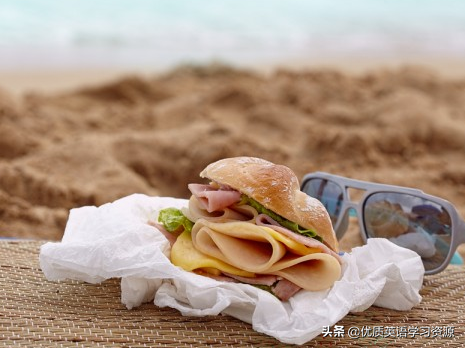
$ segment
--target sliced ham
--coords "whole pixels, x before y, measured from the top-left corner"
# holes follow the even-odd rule
[[[195,222],[201,218],[216,222],[241,221],[255,221],[255,218],[257,215],[256,211],[251,207],[246,205],[233,205],[229,207],[209,213],[204,207],[197,197],[191,195],[189,202],[189,209],[183,209],[182,211],[185,216],[191,221]],[[244,209],[248,207],[252,209]]]
[[[214,275],[206,272],[200,271],[196,271],[195,273],[220,281],[226,282],[241,283],[253,285],[260,285],[267,286],[271,287],[271,292],[282,301],[287,301],[295,294],[302,289],[302,288],[290,281],[274,275],[263,275],[257,274],[256,277],[243,277],[232,274],[226,273],[219,275]],[[277,284],[274,286],[272,285]]]
[[[222,210],[237,202],[241,201],[241,193],[235,190],[229,190],[219,189],[214,187],[210,185],[198,184],[189,184],[188,187],[192,194],[197,197],[205,209],[210,213],[216,211]]]
[[[339,255],[324,244],[317,240],[313,238],[302,235],[294,232],[282,226],[272,218],[265,214],[259,214],[256,218],[256,224],[259,226],[265,226],[271,228],[276,231],[310,248],[319,249],[321,252],[329,254],[333,256],[342,264],[342,261]]]
[[[272,292],[282,301],[286,301],[295,294],[302,289],[301,288],[301,287],[286,279],[282,279],[272,288]]]
[[[162,224],[152,221],[148,221],[148,224],[154,227],[162,233],[168,240],[171,246],[174,244],[179,234],[180,233],[172,233],[166,230]]]

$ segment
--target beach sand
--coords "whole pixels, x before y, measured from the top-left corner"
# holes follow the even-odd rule
[[[291,167],[301,179],[306,172],[326,171],[359,179],[415,187],[453,202],[463,217],[465,212],[465,71],[450,65],[442,71],[415,65],[380,67],[370,66],[370,71],[339,69],[328,64],[327,68],[304,67],[297,64],[265,72],[218,65],[186,66],[152,74],[145,72],[63,72],[55,74],[14,72],[1,74],[0,84],[0,236],[54,240],[62,237],[70,208],[88,205],[100,205],[133,193],[188,198],[187,183],[199,181],[198,173],[209,163],[224,157],[245,155],[261,157]],[[346,250],[360,242],[355,222],[341,245]]]

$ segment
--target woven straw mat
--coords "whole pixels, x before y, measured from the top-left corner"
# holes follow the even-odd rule
[[[287,346],[268,336],[254,331],[250,325],[229,316],[185,317],[173,309],[156,307],[152,302],[128,311],[120,301],[120,280],[112,279],[99,284],[91,284],[74,281],[50,282],[45,279],[38,262],[39,249],[42,241],[11,241],[0,241],[0,347],[282,347]],[[409,311],[394,311],[373,306],[364,312],[350,314],[306,345],[309,347],[465,347],[464,313],[465,309],[465,267],[451,266],[439,275],[426,277],[421,292],[423,299],[422,303]]]

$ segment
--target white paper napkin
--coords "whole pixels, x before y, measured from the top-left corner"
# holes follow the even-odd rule
[[[284,343],[303,344],[320,334],[325,326],[332,326],[350,312],[362,311],[373,305],[398,310],[408,310],[422,301],[419,292],[422,285],[424,270],[421,259],[415,252],[399,247],[385,239],[369,239],[368,244],[343,255],[343,275],[330,290],[316,292],[300,291],[287,302],[282,302],[267,292],[246,284],[221,282],[185,271],[171,264],[169,260],[169,244],[165,237],[146,222],[155,217],[160,209],[167,207],[186,207],[188,201],[166,197],[149,197],[138,193],[98,207],[84,207],[71,210],[68,222],[61,242],[50,242],[43,245],[40,252],[40,266],[48,280],[73,279],[93,283],[116,277],[121,278],[121,301],[130,309],[145,302],[154,301],[155,305],[162,307],[167,306],[178,309],[183,315],[197,316],[227,314],[251,324],[255,330],[274,337]]]

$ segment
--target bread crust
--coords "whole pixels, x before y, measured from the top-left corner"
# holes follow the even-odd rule
[[[231,157],[209,164],[200,174],[201,178],[206,178],[219,184],[226,185],[254,199],[266,208],[299,225],[304,228],[315,230],[318,235],[323,238],[324,243],[337,253],[339,246],[327,211],[320,201],[309,196],[300,190],[299,180],[291,169],[282,165],[278,165],[260,158],[250,157]]]

